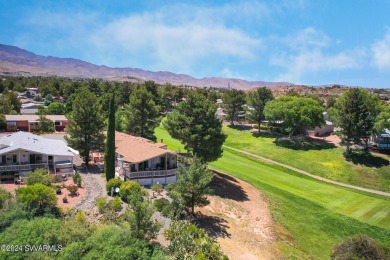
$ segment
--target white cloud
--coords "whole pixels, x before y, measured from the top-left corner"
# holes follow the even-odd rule
[[[301,83],[306,78],[311,76],[315,73],[337,71],[358,68],[362,66],[366,53],[365,49],[356,49],[331,53],[325,51],[331,44],[331,39],[325,34],[313,28],[309,27],[300,31],[295,34],[284,37],[281,42],[289,48],[288,53],[284,52],[280,54],[272,55],[270,61],[272,65],[283,67],[285,71],[277,76],[276,80],[284,81],[288,81],[296,83]]]
[[[193,64],[208,60],[211,58],[217,59],[222,58],[234,58],[250,60],[255,58],[258,51],[262,45],[262,41],[237,28],[231,28],[220,22],[214,22],[210,19],[204,18],[204,14],[200,17],[196,16],[188,18],[180,17],[175,17],[181,22],[172,22],[170,12],[163,12],[156,12],[132,15],[116,20],[110,22],[100,28],[96,28],[89,37],[91,45],[98,49],[101,54],[108,56],[111,54],[120,52],[129,57],[140,58],[140,54],[151,61],[154,65],[153,69],[163,68],[167,70],[171,69],[180,72],[190,72],[193,68]]]
[[[384,38],[383,39],[378,41],[373,44],[371,49],[373,54],[373,60],[376,67],[381,70],[385,70],[390,69],[390,29],[388,29],[386,34]]]

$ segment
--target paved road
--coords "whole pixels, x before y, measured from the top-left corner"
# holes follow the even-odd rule
[[[278,165],[296,172],[310,177],[319,180],[336,185],[349,188],[352,189],[366,192],[379,195],[390,197],[390,193],[376,190],[369,189],[357,186],[347,184],[335,181],[315,175],[310,173],[282,163],[260,156],[241,150],[228,146],[224,145],[222,146],[224,147],[240,153],[254,157],[261,160],[269,163]]]

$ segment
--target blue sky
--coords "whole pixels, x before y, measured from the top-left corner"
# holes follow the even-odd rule
[[[0,43],[14,45],[41,55],[78,58],[92,63],[114,67],[127,67],[187,74],[198,78],[214,76],[240,78],[249,80],[286,81],[298,84],[316,85],[337,83],[347,85],[386,88],[390,87],[390,0],[376,0],[310,1],[300,0],[282,1],[134,1],[107,0],[81,1],[32,1],[0,0]]]

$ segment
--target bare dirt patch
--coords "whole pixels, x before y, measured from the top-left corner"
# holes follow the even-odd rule
[[[214,237],[220,245],[223,252],[231,259],[241,259],[245,260],[256,259],[273,259],[280,258],[276,246],[276,242],[275,225],[267,203],[264,197],[256,188],[245,182],[225,174],[216,173],[213,182],[214,195],[209,197],[211,203],[207,206],[202,208],[197,208],[198,212],[198,217],[197,221],[200,227],[204,228],[210,236]]]

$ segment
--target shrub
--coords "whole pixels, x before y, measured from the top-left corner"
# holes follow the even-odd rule
[[[95,200],[97,208],[98,208],[99,212],[99,213],[103,214],[104,213],[108,210],[108,206],[109,206],[107,201],[107,197],[100,197]]]
[[[120,188],[123,183],[123,181],[122,180],[117,178],[113,178],[108,181],[106,185],[106,189],[108,193],[111,193],[111,189],[114,188],[115,191],[115,187],[116,188]],[[114,195],[115,193],[115,192],[114,190]]]
[[[69,185],[67,188],[67,189],[70,193],[71,196],[76,196],[78,188],[78,186],[74,185]]]
[[[154,184],[151,186],[151,188],[153,191],[158,193],[159,194],[163,191],[163,187],[162,184],[158,183]]]
[[[165,198],[161,198],[156,200],[155,200],[153,204],[157,211],[162,212],[163,208],[170,204],[170,202]]]
[[[64,197],[63,198],[63,203],[68,203],[68,200],[66,196]]]
[[[80,174],[79,173],[75,173],[72,177],[73,180],[75,184],[78,183],[79,179],[81,181],[82,178]]]
[[[117,212],[121,211],[122,207],[122,202],[120,198],[121,197],[116,196],[114,199],[109,202],[110,204],[110,208],[115,211]]]
[[[77,186],[80,187],[81,187],[82,180],[81,177],[78,179],[77,180]]]
[[[57,198],[51,188],[46,186],[42,184],[35,184],[29,186],[20,188],[16,190],[16,195],[18,202],[19,202],[26,207],[28,211],[32,211],[38,214],[43,214],[47,212],[51,212],[55,207],[57,200]]]
[[[112,200],[108,201],[107,197],[101,197],[96,199],[96,205],[99,211],[99,213],[103,214],[109,212],[109,211],[113,211],[117,212],[121,211],[122,207],[122,202],[118,196]]]
[[[60,185],[56,185],[52,188],[54,188],[56,192],[57,195],[58,193],[58,195],[62,193],[61,188],[61,186]]]
[[[0,187],[0,209],[4,208],[7,202],[11,197],[11,193],[10,193],[6,190]]]
[[[125,181],[120,187],[120,189],[119,194],[123,201],[128,202],[129,202],[134,199],[142,198],[142,196],[141,187],[139,183],[132,181]]]
[[[47,170],[42,168],[38,168],[28,175],[27,185],[42,184],[47,186],[51,186],[52,180],[51,176],[48,174]]]
[[[331,255],[332,259],[344,260],[351,259],[369,259],[376,260],[387,259],[385,256],[384,248],[379,245],[375,240],[365,235],[358,235],[346,239],[335,246]]]
[[[62,180],[62,176],[58,175],[55,175],[53,179],[53,183],[61,183],[63,179]]]

